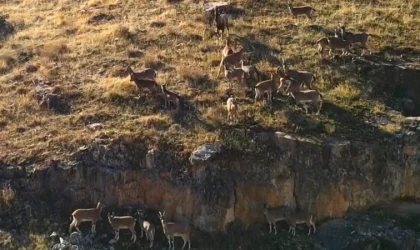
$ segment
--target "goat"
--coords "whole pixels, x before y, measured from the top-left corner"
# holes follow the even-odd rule
[[[308,89],[312,89],[311,85],[316,79],[315,75],[313,73],[306,71],[289,70],[283,57],[282,61],[282,65],[284,73],[298,82],[304,84]]]
[[[256,84],[255,89],[255,96],[254,100],[256,104],[257,102],[257,101],[263,97],[264,93],[267,93],[267,99],[270,103],[272,100],[272,94],[276,89],[276,83],[275,81],[277,80],[278,76],[276,73],[271,73],[271,78],[268,80],[263,81]]]
[[[136,220],[131,216],[114,216],[114,213],[110,214],[109,212],[108,215],[108,220],[115,232],[115,240],[118,241],[119,237],[119,230],[122,229],[128,229],[131,231],[132,235],[131,240],[136,241],[136,233],[135,228]]]
[[[154,243],[155,229],[154,225],[144,219],[144,211],[142,210],[138,210],[137,213],[139,216],[139,224],[141,231],[141,235],[142,239],[144,234],[145,234],[148,241],[150,241],[150,248],[152,248]]]
[[[217,7],[215,7],[215,15],[213,23],[214,23],[216,27],[216,32],[218,36],[220,30],[221,32],[220,38],[221,40],[225,29],[227,30],[227,37],[229,34],[229,26],[228,17],[226,13],[218,13],[217,11]]]
[[[233,120],[236,123],[238,120],[238,105],[237,98],[233,97],[229,97],[226,104],[228,114],[227,118],[228,122],[229,120]]]
[[[236,79],[241,83],[245,73],[242,68],[234,68],[228,69],[226,65],[224,65],[224,74],[225,76],[228,80],[228,87],[229,89],[233,88],[232,80]]]
[[[155,79],[157,75],[157,71],[151,68],[146,68],[139,72],[134,72],[130,66],[128,66],[126,70],[129,73],[130,77],[130,81],[146,79],[147,80],[153,80]]]
[[[222,51],[222,58],[223,58],[233,53],[233,51],[231,47],[230,46],[229,41],[227,38],[225,41],[225,46]]]
[[[139,97],[141,94],[141,89],[146,88],[150,90],[148,91],[155,92],[156,92],[159,86],[156,82],[155,80],[137,79],[132,79],[136,85],[139,90]]]
[[[288,216],[290,215],[292,211],[290,207],[286,205],[284,206],[277,207],[273,207],[269,208],[266,203],[265,205],[264,203],[264,214],[268,223],[269,223],[269,233],[273,232],[272,231],[272,224],[274,227],[275,235],[277,235],[276,222],[284,220],[287,220]]]
[[[329,46],[329,42],[327,38],[328,37],[323,37],[316,41],[315,46],[318,46],[318,52],[321,56],[322,58],[322,53],[327,46]]]
[[[365,49],[367,49],[371,55],[372,53],[369,46],[367,45],[368,37],[371,36],[371,35],[365,32],[356,33],[348,32],[345,30],[345,26],[342,26],[340,23],[339,26],[339,30],[335,32],[337,37],[341,37],[344,40],[349,40],[351,44],[352,43],[359,43],[361,44],[363,49],[361,55],[363,56],[365,52]]]
[[[305,103],[308,103],[319,104],[318,110],[316,114],[319,115],[320,111],[322,107],[323,100],[322,99],[322,95],[316,90],[304,90],[300,91],[292,92],[290,88],[286,90],[286,94],[293,97],[296,103],[297,104],[302,103],[305,109],[306,113],[308,113],[308,109]]]
[[[285,90],[284,91],[285,93],[290,92],[297,92],[303,90],[303,84],[291,78],[287,79],[282,77],[281,79],[280,77],[280,84],[279,89]],[[283,88],[286,87],[285,89]]]
[[[322,31],[326,37],[332,37],[337,36],[337,35],[340,31],[340,29],[342,26],[340,22],[336,27],[332,28],[323,28]]]
[[[280,77],[279,82],[280,82],[279,89],[283,91],[286,86],[286,90],[289,86],[291,86],[293,90],[300,91],[303,87],[303,83],[299,82],[287,75],[283,72],[281,67],[276,68],[276,72],[279,76]]]
[[[173,92],[166,89],[166,85],[164,84],[162,84],[161,87],[162,92],[165,103],[165,109],[167,109],[168,104],[171,102],[175,105],[177,109],[180,107],[180,99],[181,97],[177,94]]]
[[[223,58],[222,59],[219,66],[219,70],[217,75],[216,78],[218,78],[220,74],[220,72],[223,66],[233,65],[234,66],[239,64],[242,58],[242,54],[246,51],[244,47],[241,47],[239,50]]]
[[[287,5],[290,12],[294,17],[294,18],[298,18],[299,15],[306,15],[307,18],[312,21],[313,19],[312,13],[316,11],[313,7],[309,6],[305,6],[293,7],[293,5],[289,1]]]
[[[249,77],[254,76],[256,81],[259,81],[261,73],[260,72],[256,66],[257,65],[244,65],[244,61],[242,60],[239,62],[241,63],[241,67],[243,70]]]
[[[293,212],[288,216],[287,221],[289,225],[289,230],[288,232],[293,234],[293,236],[295,236],[295,232],[296,224],[301,224],[306,223],[309,228],[308,236],[309,235],[310,235],[312,226],[314,229],[314,233],[316,233],[316,228],[315,224],[313,220],[313,214],[310,214],[306,212]]]
[[[172,242],[172,249],[175,249],[174,244],[174,238],[178,236],[178,237],[182,237],[184,242],[182,249],[184,249],[184,246],[185,248],[187,241],[189,246],[188,250],[189,249],[191,248],[190,235],[191,228],[189,224],[179,223],[170,222],[166,222],[165,217],[165,212],[163,212],[163,215],[159,210],[159,219],[161,220],[163,231],[169,243],[169,249],[171,249],[171,240]]]
[[[349,40],[342,40],[341,38],[335,37],[327,37],[329,48],[330,46],[329,55],[333,57],[335,50],[340,49],[343,51],[341,55],[342,56],[347,54],[351,54],[350,48],[351,44],[351,41]]]
[[[82,223],[80,222],[90,221],[92,224],[91,228],[91,232],[94,233],[96,232],[96,223],[100,217],[100,215],[104,206],[101,202],[98,202],[96,208],[82,209],[76,209],[72,214],[72,221],[69,228],[69,233],[71,233],[72,228],[75,227],[78,232],[81,233],[80,229],[77,227]]]

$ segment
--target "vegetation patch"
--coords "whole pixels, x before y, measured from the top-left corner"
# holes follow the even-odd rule
[[[259,131],[282,131],[302,134],[343,136],[349,138],[379,138],[399,131],[401,116],[400,111],[389,113],[388,109],[398,107],[402,96],[395,97],[382,91],[380,84],[384,71],[354,60],[355,55],[332,59],[320,59],[314,42],[323,36],[322,30],[343,22],[350,31],[365,31],[373,35],[367,40],[374,53],[363,58],[370,62],[418,65],[418,59],[412,55],[418,49],[419,19],[417,15],[418,7],[415,3],[397,0],[368,3],[357,1],[342,1],[338,3],[306,1],[317,10],[313,22],[306,21],[305,17],[293,18],[284,4],[273,1],[261,1],[237,0],[227,9],[230,25],[230,38],[235,52],[242,45],[246,50],[244,61],[257,65],[264,80],[281,64],[281,58],[287,58],[289,68],[310,71],[317,76],[313,86],[322,93],[325,100],[320,116],[316,116],[313,107],[308,114],[281,91],[274,93],[274,105],[262,107],[254,105],[253,88],[245,89],[255,83],[235,83],[232,90],[227,90],[227,82],[223,76],[216,77],[224,42],[215,39],[213,28],[204,26],[202,5],[191,1],[134,1],[97,0],[86,1],[82,4],[71,1],[41,1],[35,5],[30,1],[8,1],[2,4],[2,12],[8,14],[7,21],[16,26],[13,34],[2,40],[0,62],[0,130],[1,146],[0,157],[12,165],[30,159],[38,163],[51,158],[60,159],[97,138],[112,138],[124,133],[155,138],[165,138],[185,155],[204,142],[221,141],[227,148],[249,152],[256,151],[250,132]],[[163,99],[145,90],[140,92],[124,71],[128,65],[136,71],[149,67],[158,71],[156,81],[183,97],[182,110],[164,109]],[[58,88],[66,103],[66,112],[52,112],[39,106],[40,100],[34,98],[35,87],[41,82],[52,88]],[[239,122],[234,126],[227,121],[226,100],[232,95],[239,97]],[[386,116],[389,124],[378,125],[364,123],[378,114]],[[102,124],[93,134],[85,122],[79,122],[84,116]],[[352,53],[361,54],[361,46],[353,46]]]

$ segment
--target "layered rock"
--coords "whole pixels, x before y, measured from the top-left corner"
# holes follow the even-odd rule
[[[66,163],[55,163],[35,171],[25,177],[15,178],[14,183],[21,183],[22,188],[45,194],[59,192],[63,198],[67,198],[72,206],[63,209],[71,210],[79,205],[94,204],[100,199],[109,206],[142,206],[146,203],[150,208],[166,212],[168,219],[178,221],[189,221],[200,230],[210,232],[223,231],[233,222],[239,223],[243,228],[265,221],[262,211],[264,202],[272,206],[286,204],[295,208],[307,210],[316,215],[317,219],[342,217],[349,209],[366,209],[372,205],[400,198],[420,198],[419,147],[416,135],[406,135],[369,143],[356,141],[335,140],[329,137],[323,140],[306,138],[278,132],[258,135],[256,141],[270,146],[270,150],[263,154],[250,155],[228,152],[222,148],[210,157],[196,161],[193,166],[187,159],[183,161],[176,158],[168,152],[158,149],[149,150],[140,142],[136,142],[121,138],[112,142],[100,141],[82,149],[73,158],[73,165]],[[14,171],[1,172],[6,177],[16,176]]]

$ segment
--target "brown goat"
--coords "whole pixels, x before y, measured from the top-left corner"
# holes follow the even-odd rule
[[[161,87],[162,92],[165,103],[165,108],[166,110],[170,102],[171,102],[175,105],[177,109],[180,108],[180,99],[181,97],[177,94],[173,92],[166,89],[166,85],[164,84],[162,84]]]
[[[226,106],[228,113],[227,119],[228,121],[232,120],[236,123],[238,120],[238,101],[236,97],[229,97],[227,101]]]
[[[335,37],[327,37],[328,43],[330,48],[329,53],[330,56],[333,56],[335,50],[339,49],[343,51],[341,55],[342,56],[347,54],[351,54],[350,48],[351,44],[351,41],[349,40],[342,40],[341,38]]]
[[[231,47],[230,46],[229,41],[227,38],[225,41],[225,46],[222,51],[222,58],[223,58],[233,53],[233,51]]]
[[[148,89],[155,94],[158,89],[159,85],[154,80],[138,79],[132,79],[136,85],[139,90],[139,97],[141,94],[141,89],[147,88]]]
[[[91,229],[92,233],[96,233],[96,223],[100,217],[102,210],[102,208],[105,206],[100,202],[99,201],[96,208],[83,209],[79,209],[75,210],[72,214],[72,221],[69,228],[69,232],[71,233],[72,228],[75,227],[78,232],[81,233],[80,229],[77,227],[82,223],[80,222],[90,221],[92,224]]]
[[[316,228],[313,218],[314,220],[314,215],[306,212],[301,211],[299,212],[296,211],[288,215],[287,221],[289,225],[289,233],[290,233],[294,236],[295,236],[295,232],[296,224],[303,224],[305,223],[309,228],[308,236],[309,235],[310,235],[312,227],[313,227],[314,231],[315,234],[316,232]]]
[[[308,19],[312,21],[313,19],[312,13],[316,11],[313,7],[309,6],[305,6],[293,7],[293,5],[289,1],[287,5],[289,10],[292,15],[296,18],[300,15],[306,15]]]
[[[114,216],[114,213],[110,214],[109,212],[108,215],[108,219],[111,226],[114,229],[115,233],[115,238],[114,238],[117,242],[119,239],[119,233],[120,229],[128,229],[130,230],[132,234],[131,239],[134,243],[136,240],[136,233],[135,228],[136,220],[131,216]]]
[[[150,68],[146,68],[139,72],[134,72],[130,66],[128,66],[126,70],[130,75],[130,81],[132,81],[136,79],[139,80],[144,79],[153,80],[156,78],[157,74],[157,73],[154,69]]]
[[[272,94],[277,88],[276,81],[280,80],[279,79],[279,75],[276,73],[271,73],[271,78],[268,80],[263,81],[256,84],[255,89],[255,97],[254,99],[255,103],[263,98],[264,93],[267,93],[267,100],[270,102],[272,102]]]
[[[348,32],[345,30],[345,26],[342,26],[340,23],[339,26],[339,34],[336,33],[337,36],[341,36],[342,39],[350,41],[350,43],[359,43],[361,44],[363,49],[361,55],[363,56],[365,52],[365,49],[367,49],[371,55],[371,53],[372,53],[369,46],[367,45],[368,37],[371,36],[371,35],[365,32],[356,33]]]
[[[308,89],[312,89],[312,84],[316,79],[315,75],[313,73],[306,71],[301,71],[289,69],[284,58],[282,58],[282,65],[284,74],[292,78],[298,82],[304,84]],[[276,71],[279,72],[279,69]]]
[[[318,46],[318,52],[322,58],[322,53],[327,46],[329,46],[329,43],[327,37],[323,37],[323,38],[318,39],[315,44],[315,46]]]
[[[221,31],[220,38],[221,39],[226,28],[227,32],[227,37],[229,34],[229,26],[228,17],[226,13],[218,13],[217,8],[216,6],[215,10],[215,14],[214,23],[216,27],[216,33],[218,36],[219,32],[220,31]]]
[[[233,66],[239,65],[242,58],[242,54],[246,51],[245,48],[241,47],[239,51],[233,53],[223,58],[222,59],[219,66],[219,70],[217,75],[216,78],[219,77],[221,70],[223,67],[224,66],[234,65]]]
[[[192,248],[191,247],[190,233],[191,229],[190,225],[185,223],[181,223],[167,222],[165,218],[165,212],[163,212],[163,215],[159,210],[159,218],[161,221],[163,231],[169,243],[169,247],[171,250],[171,246],[172,244],[172,249],[175,249],[174,244],[174,238],[176,237],[180,237],[183,239],[184,243],[182,248],[183,250],[188,242],[188,249]]]
[[[139,215],[139,219],[138,223],[140,227],[141,231],[141,237],[143,238],[144,233],[146,235],[146,239],[150,241],[150,248],[152,248],[154,243],[155,231],[155,226],[151,223],[145,220],[144,217],[144,210],[138,210],[137,213]]]

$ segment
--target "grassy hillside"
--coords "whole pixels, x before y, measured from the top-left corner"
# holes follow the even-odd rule
[[[178,152],[187,154],[201,142],[218,141],[229,147],[242,147],[244,138],[254,130],[277,130],[316,135],[358,136],[366,134],[398,131],[401,117],[397,112],[390,115],[382,98],[371,99],[365,92],[369,86],[367,81],[351,70],[351,58],[321,61],[316,53],[315,41],[323,36],[313,25],[332,27],[341,21],[352,31],[364,30],[377,36],[368,38],[374,54],[370,58],[389,59],[400,55],[389,54],[386,49],[410,47],[419,49],[420,20],[419,15],[419,1],[387,0],[373,5],[358,1],[306,1],[317,9],[315,23],[309,23],[302,17],[297,24],[288,12],[284,3],[277,0],[252,1],[240,0],[231,2],[237,11],[230,16],[231,38],[235,47],[241,44],[249,50],[245,58],[259,67],[265,74],[277,68],[280,57],[288,58],[290,68],[311,71],[318,76],[314,86],[321,91],[327,102],[319,117],[312,112],[306,116],[287,98],[279,94],[272,107],[261,108],[253,105],[253,92],[246,92],[244,87],[236,84],[233,92],[226,93],[227,84],[224,79],[215,77],[223,43],[210,37],[208,31],[203,39],[202,4],[195,4],[188,0],[173,5],[161,0],[88,0],[84,1],[62,0],[2,0],[0,7],[1,13],[9,15],[8,21],[15,25],[15,33],[0,43],[0,158],[12,163],[44,161],[51,158],[60,159],[97,138],[115,138],[124,134],[148,140],[151,147],[164,143],[174,146]],[[123,71],[128,64],[138,71],[144,67],[152,67],[159,70],[157,82],[167,84],[168,88],[184,96],[191,104],[191,109],[180,112],[164,110],[162,98],[154,98],[145,91],[137,101],[138,90]],[[37,82],[45,82],[62,95],[68,108],[62,113],[43,110],[34,95]],[[231,126],[226,121],[225,101],[230,93],[241,99],[239,125]],[[373,115],[387,116],[387,124],[374,129],[363,122]],[[102,123],[103,129],[94,131],[87,126],[93,123]],[[361,53],[360,47],[354,46],[353,52]]]

